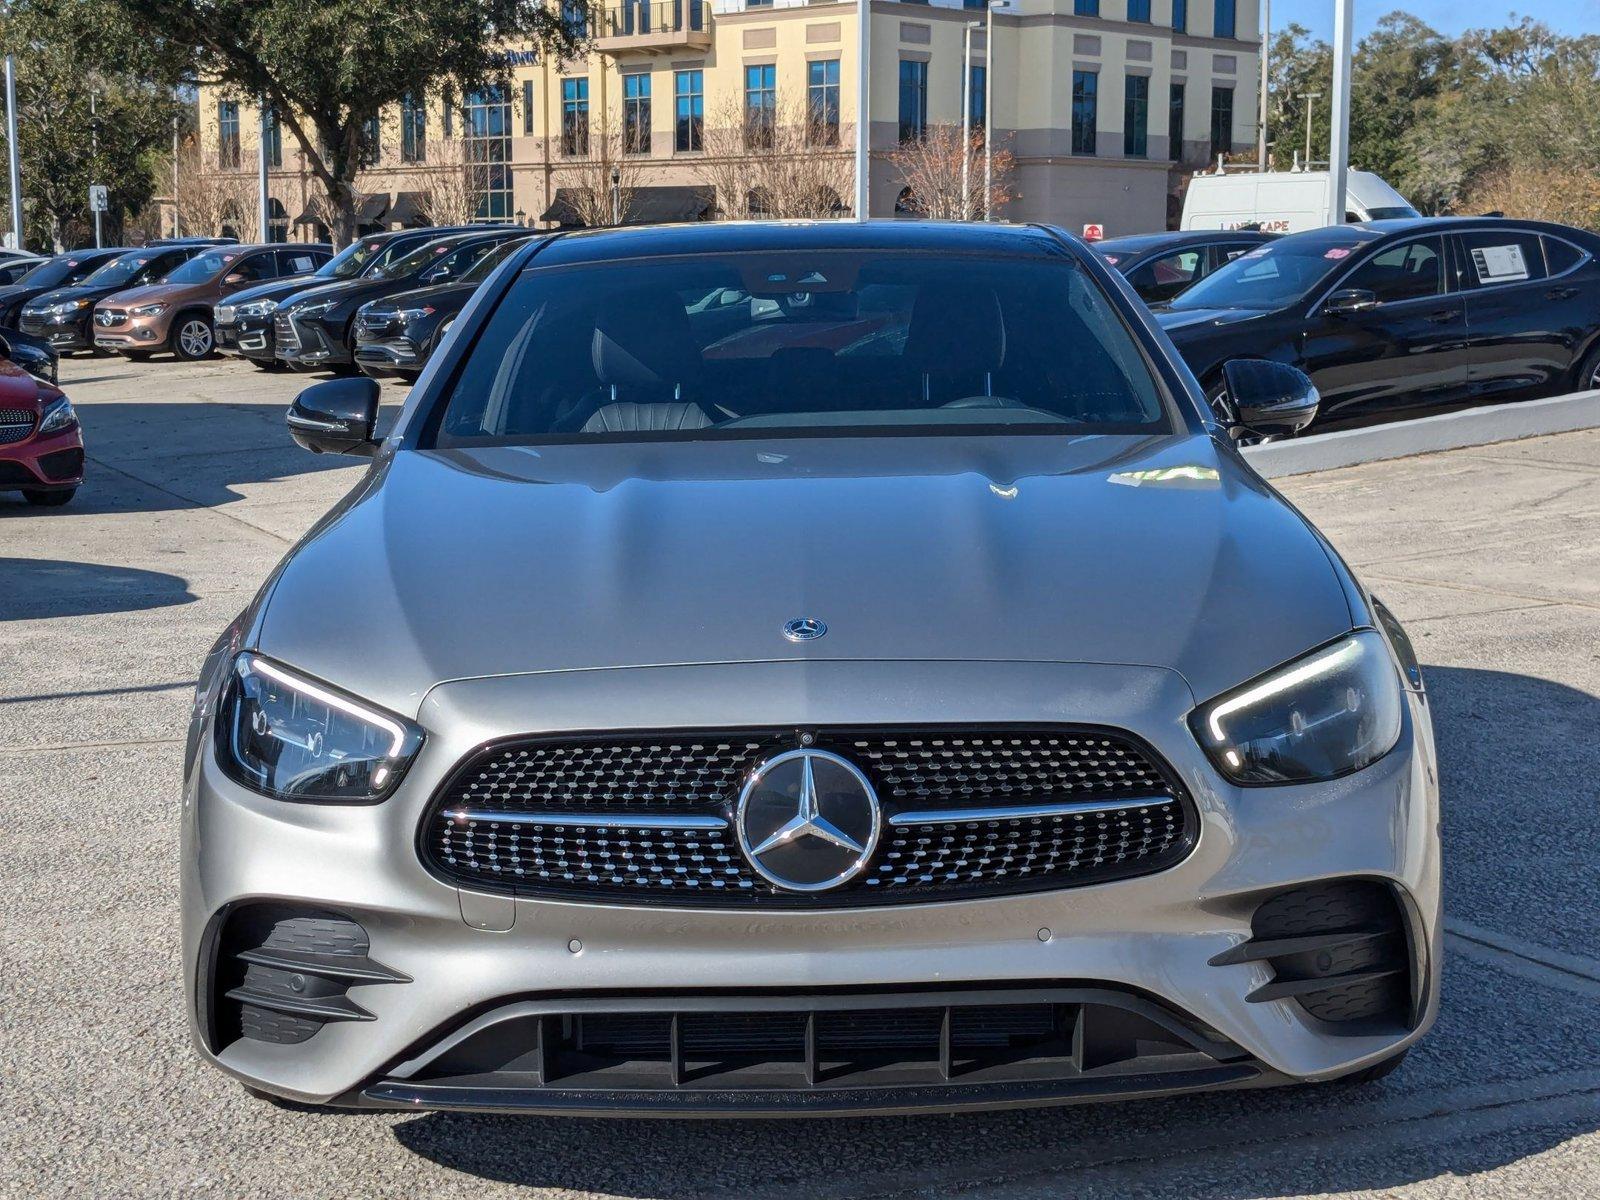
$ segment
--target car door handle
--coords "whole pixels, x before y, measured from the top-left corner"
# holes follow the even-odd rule
[[[1441,310],[1428,314],[1427,320],[1433,323],[1440,324],[1444,324],[1454,320],[1461,315],[1461,310],[1458,309],[1454,310]]]
[[[1564,287],[1551,288],[1546,294],[1546,298],[1552,300],[1565,300],[1570,299],[1579,294],[1579,289],[1575,287]]]

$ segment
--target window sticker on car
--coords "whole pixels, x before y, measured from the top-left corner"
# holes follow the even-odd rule
[[[1108,254],[1103,256],[1105,260],[1109,264],[1114,265],[1119,262],[1119,256]]]
[[[1508,245],[1475,247],[1471,250],[1479,282],[1484,284],[1526,280],[1531,277],[1521,245],[1513,243]]]
[[[1240,250],[1227,251],[1227,261],[1231,261],[1246,253]]]
[[[1271,251],[1269,246],[1263,245],[1240,256],[1245,259],[1255,259],[1264,257]]]
[[[1344,247],[1334,247],[1325,252],[1324,258],[1332,260],[1339,260],[1348,257],[1352,251],[1348,248]]]

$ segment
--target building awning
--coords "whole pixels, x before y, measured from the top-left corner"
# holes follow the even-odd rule
[[[292,223],[295,226],[314,226],[321,223],[320,218],[313,213],[312,209],[309,207],[295,218]]]
[[[715,201],[713,188],[686,186],[639,187],[632,191],[624,223],[628,225],[706,220],[713,213]],[[540,217],[542,221],[566,227],[583,225],[576,202],[580,189],[558,188],[551,204]]]
[[[356,207],[355,217],[358,223],[363,224],[375,223],[383,219],[390,206],[390,198],[388,193],[378,193],[364,197]]]
[[[395,201],[388,214],[388,221],[402,226],[419,225],[426,225],[428,222],[421,210],[419,192],[400,192],[395,196]]]

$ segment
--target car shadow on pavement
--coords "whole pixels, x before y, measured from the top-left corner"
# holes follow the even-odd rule
[[[190,603],[196,600],[183,577],[147,570],[52,559],[0,558],[0,621],[82,616],[137,611]]]

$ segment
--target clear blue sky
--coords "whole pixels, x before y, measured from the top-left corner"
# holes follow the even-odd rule
[[[1396,10],[1408,12],[1447,34],[1456,34],[1469,27],[1492,27],[1510,24],[1510,13],[1534,17],[1565,33],[1600,32],[1600,0],[1478,0],[1474,3],[1464,3],[1460,0],[1355,0],[1357,39],[1370,31],[1380,17]],[[1315,36],[1331,40],[1334,0],[1272,0],[1272,22],[1275,30],[1292,21],[1311,29]]]

